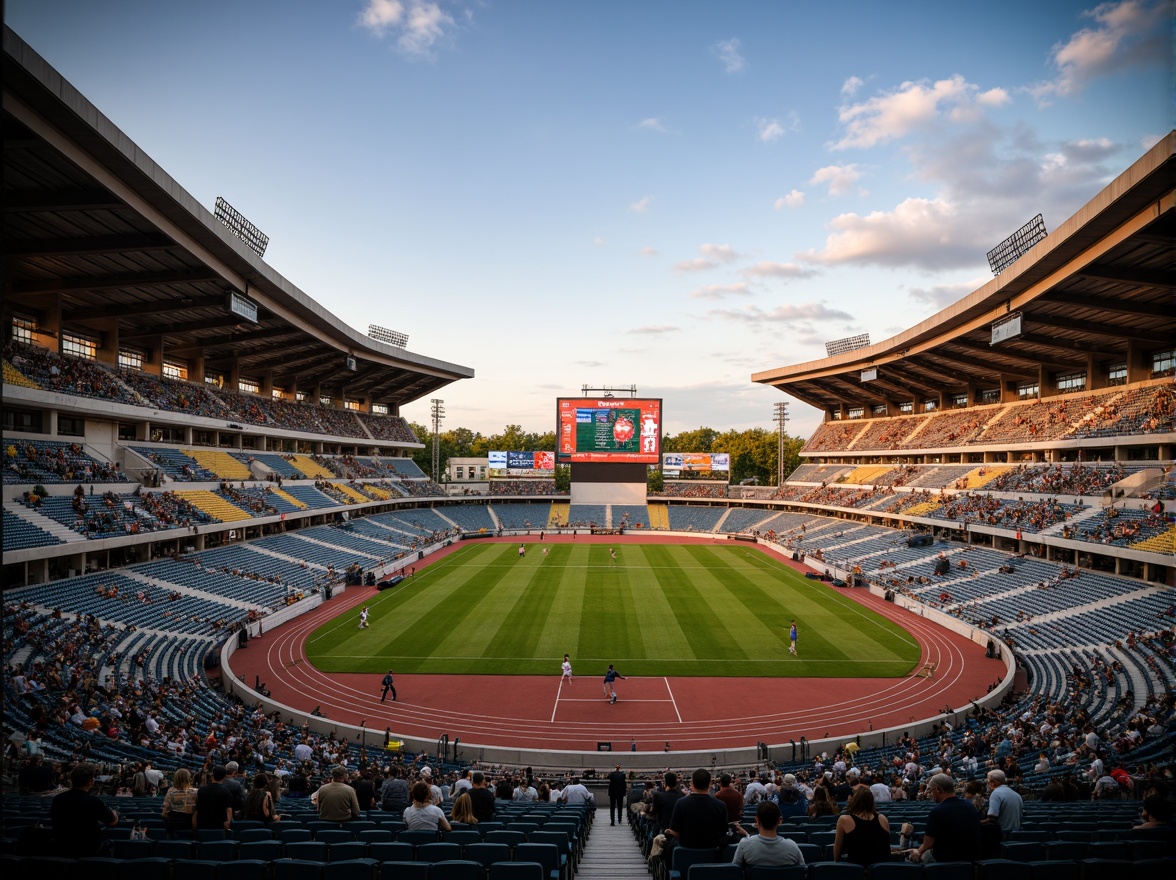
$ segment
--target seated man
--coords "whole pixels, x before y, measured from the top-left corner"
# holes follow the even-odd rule
[[[755,822],[758,833],[754,836],[747,836],[739,841],[733,860],[734,863],[744,868],[755,866],[779,866],[804,865],[803,855],[798,845],[790,839],[777,836],[777,828],[781,820],[781,815],[778,807],[770,801],[763,801],[756,808]]]

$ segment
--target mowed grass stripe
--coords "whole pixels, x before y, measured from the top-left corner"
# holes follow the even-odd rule
[[[578,674],[596,676],[611,661],[626,675],[742,676],[747,675],[893,676],[909,672],[918,660],[918,647],[909,634],[835,590],[745,547],[725,545],[619,545],[615,564],[606,545],[550,544],[548,558],[541,555],[543,543],[529,544],[527,557],[519,559],[514,543],[484,543],[461,548],[396,589],[372,597],[372,628],[358,632],[354,610],[320,627],[307,643],[310,660],[323,670],[381,672],[390,666],[402,672],[556,674],[563,652],[570,653]],[[787,656],[787,624],[795,616],[800,628],[800,659]]]

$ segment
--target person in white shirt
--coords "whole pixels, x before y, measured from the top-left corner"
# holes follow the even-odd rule
[[[767,795],[767,791],[764,785],[756,776],[754,771],[751,771],[746,785],[744,791],[744,804],[757,804],[761,801],[766,799]]]
[[[560,796],[560,801],[572,805],[576,805],[595,802],[593,796],[589,790],[580,782],[580,776],[573,776],[571,782],[562,792]]]

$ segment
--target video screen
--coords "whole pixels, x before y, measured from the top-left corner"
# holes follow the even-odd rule
[[[659,464],[662,423],[661,415],[662,399],[598,398],[559,398],[557,402],[557,452],[560,463],[605,462],[619,462]]]

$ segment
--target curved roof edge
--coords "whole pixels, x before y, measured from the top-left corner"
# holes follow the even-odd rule
[[[362,355],[374,361],[457,380],[474,377],[474,369],[380,343],[355,330],[275,270],[226,229],[215,216],[142,150],[132,139],[99,110],[6,24],[3,29],[4,71],[4,92],[32,107],[67,138],[84,149],[138,196],[243,281],[241,292],[250,294],[278,314],[287,313],[303,322],[305,331],[319,336],[347,353]]]
[[[1015,301],[1130,217],[1154,205],[1156,217],[1174,208],[1172,196],[1176,172],[1176,131],[1170,132],[1077,212],[997,276],[967,296],[896,336],[860,349],[825,358],[752,373],[752,383],[785,385],[810,377],[851,373],[857,370],[900,361],[917,348],[928,349],[980,324],[992,322],[1017,306]],[[1042,290],[1028,297],[1025,302],[1046,291]]]

